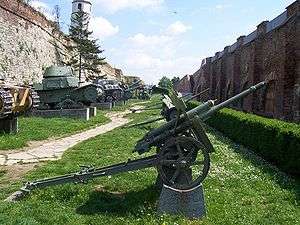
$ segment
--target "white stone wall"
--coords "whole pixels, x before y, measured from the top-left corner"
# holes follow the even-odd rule
[[[40,27],[0,8],[0,73],[3,74],[7,81],[12,81],[19,83],[31,84],[32,83],[41,81],[43,72],[48,66],[55,64],[62,64],[69,57],[68,52],[64,45],[67,42],[64,36],[59,36],[58,32],[53,32],[54,27]]]

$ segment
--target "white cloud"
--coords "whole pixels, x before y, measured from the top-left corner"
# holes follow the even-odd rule
[[[222,11],[226,9],[226,8],[230,8],[232,6],[228,4],[217,4],[215,7],[216,10]]]
[[[98,4],[103,8],[110,13],[114,13],[121,10],[129,8],[132,9],[151,8],[157,8],[161,6],[164,2],[164,0],[95,0],[94,3]]]
[[[119,52],[123,52],[123,55],[118,57],[123,58],[123,64],[126,65],[126,71],[130,71],[130,74],[135,74],[141,76],[147,83],[155,83],[163,76],[183,76],[188,73],[193,73],[198,69],[201,63],[201,58],[199,57],[184,56],[183,54],[180,54],[181,49],[186,44],[182,40],[182,36],[178,35],[188,31],[191,27],[186,25],[179,21],[165,27],[160,33],[152,35],[148,35],[141,33],[139,33],[128,38],[128,43],[123,46],[123,49],[128,49],[125,51],[119,50]]]
[[[180,21],[176,21],[176,22],[172,24],[167,28],[166,32],[170,35],[178,35],[186,32],[191,29],[193,28],[190,26],[185,25],[185,24]]]
[[[55,19],[54,14],[53,16],[53,11],[49,6],[49,5],[41,1],[33,1],[29,3],[31,4],[30,5],[38,11],[45,15],[45,17],[49,20],[54,21]]]
[[[124,61],[127,66],[127,70],[132,71],[143,78],[147,83],[155,83],[163,76],[168,76],[171,78],[174,76],[178,76],[182,77],[187,74],[191,74],[195,72],[199,67],[201,63],[201,58],[195,57],[175,57],[168,59],[163,59],[159,57],[152,56],[145,53],[140,53],[136,52],[128,55],[126,60]]]
[[[108,20],[102,17],[92,17],[89,24],[90,28],[93,31],[93,35],[97,38],[101,40],[114,35],[118,33],[119,31],[119,27],[117,26],[112,25]]]
[[[157,48],[157,45],[162,45],[167,43],[172,40],[172,38],[168,36],[164,35],[150,35],[148,36],[141,33],[139,33],[133,36],[134,37],[129,37],[129,41],[130,41],[136,46],[143,47],[141,46],[155,45]]]

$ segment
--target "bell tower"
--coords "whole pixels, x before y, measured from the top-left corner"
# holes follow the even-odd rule
[[[91,0],[73,0],[72,3],[72,13],[71,17],[73,18],[74,14],[79,13],[77,12],[82,12],[86,13],[86,22],[89,22],[91,15],[91,9],[92,5]],[[73,22],[72,25],[73,26],[74,26]]]

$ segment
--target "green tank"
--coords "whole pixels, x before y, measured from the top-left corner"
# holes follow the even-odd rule
[[[43,76],[42,83],[35,85],[35,89],[40,97],[41,105],[40,109],[61,109],[82,108],[91,104],[97,102],[98,94],[97,87],[93,84],[84,84],[80,85],[79,80],[74,74],[71,67],[63,66],[52,66],[47,68]]]

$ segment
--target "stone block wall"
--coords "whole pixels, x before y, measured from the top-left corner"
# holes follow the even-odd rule
[[[7,81],[11,81],[28,84],[35,82],[41,81],[43,72],[45,68],[51,65],[63,64],[70,56],[66,48],[71,42],[64,34],[57,30],[55,23],[48,21],[43,15],[27,5],[18,0],[0,0],[0,73],[3,74]]]
[[[236,94],[259,82],[267,79],[270,81],[267,88],[249,96],[236,104],[233,107],[240,110],[251,112],[268,117],[291,121],[300,122],[300,1],[298,0],[289,6],[286,11],[271,21],[265,21],[257,26],[257,30],[246,36],[239,37],[233,45],[225,47],[223,51],[216,53],[214,57],[211,57],[204,60],[201,67],[196,73],[192,75],[195,85],[193,92],[198,93],[208,87],[210,88],[210,94],[209,98],[223,101]],[[187,87],[185,79],[181,82]]]

